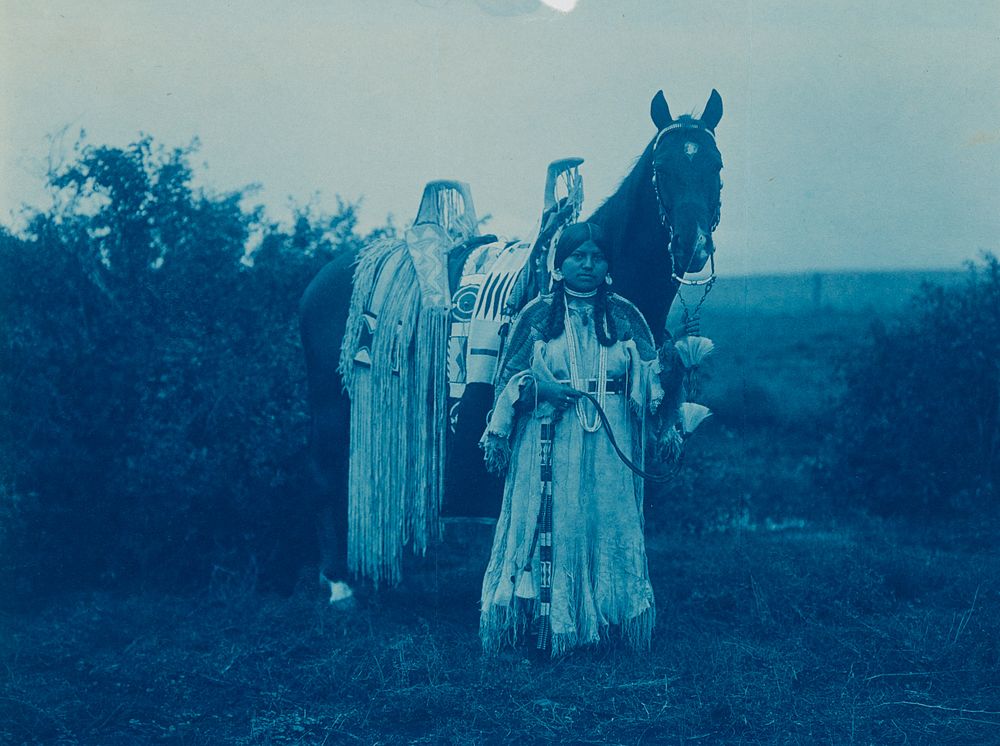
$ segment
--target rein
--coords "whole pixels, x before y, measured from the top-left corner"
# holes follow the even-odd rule
[[[664,483],[673,479],[679,470],[680,459],[677,464],[670,472],[663,474],[655,474],[644,471],[626,456],[619,446],[615,438],[606,414],[595,396],[585,391],[579,391],[580,394],[590,400],[596,410],[610,443],[621,461],[635,474],[650,481]]]

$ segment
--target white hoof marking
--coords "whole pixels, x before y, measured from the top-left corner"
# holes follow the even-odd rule
[[[329,603],[334,604],[351,598],[354,594],[352,588],[347,584],[341,581],[334,582],[328,581],[330,588],[330,594]]]

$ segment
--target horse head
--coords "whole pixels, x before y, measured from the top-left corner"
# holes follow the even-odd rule
[[[686,114],[674,119],[661,90],[652,99],[650,110],[657,132],[652,148],[652,181],[661,223],[667,231],[673,280],[682,282],[685,273],[702,271],[714,252],[713,232],[719,223],[721,211],[721,180],[722,158],[716,143],[714,130],[722,116],[722,101],[718,92],[713,89],[701,119]]]
[[[697,284],[683,278],[685,274],[701,271],[712,257],[714,250],[712,232],[719,221],[722,159],[715,141],[714,130],[722,115],[722,98],[713,90],[701,119],[686,114],[674,119],[661,90],[653,98],[649,109],[657,131],[615,193],[605,200],[589,219],[602,226],[611,238],[615,291],[632,301],[647,320],[658,343],[664,339],[667,313],[681,284]]]

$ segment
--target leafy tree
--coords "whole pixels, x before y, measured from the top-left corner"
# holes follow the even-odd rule
[[[0,228],[0,302],[8,311],[1,327],[0,389],[4,393],[1,438],[0,548],[12,591],[36,592],[45,584],[141,584],[167,588],[204,584],[214,570],[226,573],[309,561],[314,506],[302,505],[307,420],[304,369],[297,328],[297,301],[309,280],[335,252],[360,245],[355,205],[342,203],[333,217],[300,210],[290,232],[266,220],[261,208],[245,209],[243,191],[217,195],[191,187],[190,148],[164,150],[145,137],[125,148],[84,147],[73,162],[50,173],[49,184],[57,198],[49,210],[32,214],[21,235]],[[255,241],[259,248],[248,258],[247,246]]]

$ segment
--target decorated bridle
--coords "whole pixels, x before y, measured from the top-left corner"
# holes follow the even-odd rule
[[[680,285],[695,286],[707,285],[710,289],[716,278],[714,259],[714,251],[709,255],[710,267],[710,276],[700,280],[689,280],[678,274],[676,259],[673,247],[674,232],[672,218],[662,200],[658,184],[655,157],[656,152],[664,136],[671,132],[681,130],[695,130],[705,133],[715,144],[715,135],[711,130],[694,120],[690,121],[678,121],[671,124],[659,131],[654,141],[652,152],[653,160],[653,169],[652,182],[660,217],[661,224],[668,234],[667,245],[667,250],[671,260],[671,278]],[[715,231],[720,221],[721,215],[721,198],[716,202],[710,233]]]

